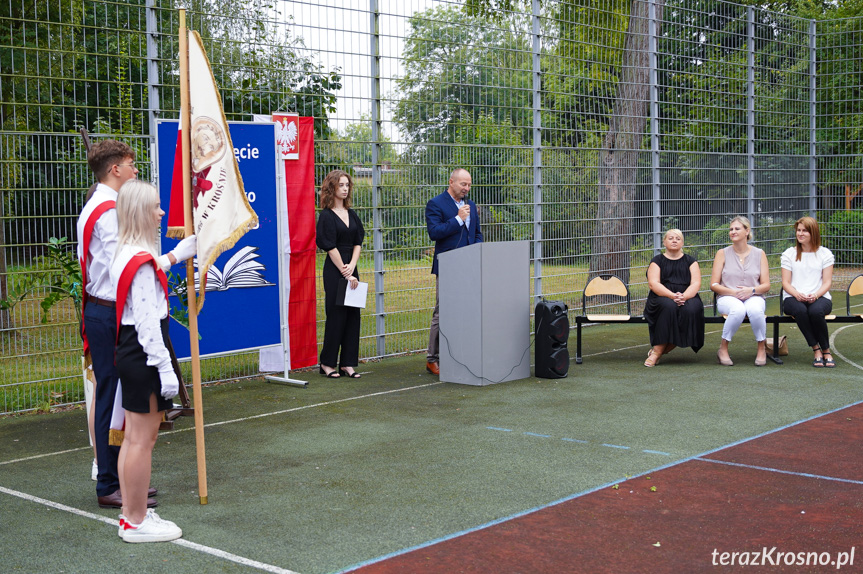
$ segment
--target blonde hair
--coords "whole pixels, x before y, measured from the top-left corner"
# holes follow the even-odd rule
[[[744,216],[736,216],[729,222],[729,226],[735,222],[739,222],[744,228],[747,232],[747,241],[751,241],[754,237],[754,236],[751,230],[751,225],[749,219]]]
[[[683,232],[679,229],[675,228],[672,228],[667,230],[663,236],[663,241],[667,238],[669,234],[674,233],[680,236],[681,240],[681,241],[685,243],[684,238]]]
[[[156,234],[158,229],[154,227],[153,218],[153,213],[159,201],[159,197],[156,187],[149,183],[135,179],[125,182],[119,190],[116,205],[119,227],[117,254],[123,245],[133,245],[143,248],[155,257],[159,256],[156,247]]]

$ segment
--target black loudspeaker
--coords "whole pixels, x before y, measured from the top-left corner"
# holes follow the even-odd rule
[[[558,301],[540,301],[535,308],[535,376],[543,378],[562,378],[566,376],[569,368],[569,353],[567,348],[569,333],[569,323],[566,304]]]

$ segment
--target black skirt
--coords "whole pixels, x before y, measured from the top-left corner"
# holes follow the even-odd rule
[[[161,383],[157,367],[147,365],[147,355],[138,340],[138,335],[134,325],[121,325],[118,337],[118,342],[116,352],[116,363],[122,389],[122,405],[125,410],[138,413],[150,413],[150,395],[155,393],[157,398],[157,407],[159,411],[164,411],[172,407],[172,401],[161,396]],[[161,319],[161,330],[164,343],[173,357],[173,352],[168,334],[169,318]]]

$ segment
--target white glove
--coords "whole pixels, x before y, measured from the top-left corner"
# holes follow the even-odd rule
[[[165,399],[170,399],[176,396],[179,392],[179,382],[174,370],[159,372],[160,381],[161,383],[161,394]]]
[[[168,254],[164,254],[157,257],[156,261],[163,271],[168,271],[172,265],[168,256]]]
[[[190,235],[179,242],[177,246],[171,251],[178,263],[193,257],[197,254],[196,239],[196,235]]]

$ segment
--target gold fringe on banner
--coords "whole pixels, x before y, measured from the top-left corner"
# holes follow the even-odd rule
[[[124,431],[116,429],[110,429],[109,434],[109,445],[114,446],[121,446],[124,438]]]
[[[166,237],[180,240],[185,238],[185,229],[181,227],[169,227],[166,233]]]

